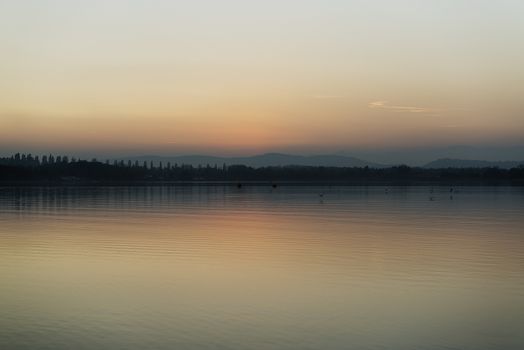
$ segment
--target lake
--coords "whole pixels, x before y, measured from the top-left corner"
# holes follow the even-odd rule
[[[439,187],[277,186],[224,186],[64,187],[0,187],[0,349],[396,349],[524,349],[524,187]]]

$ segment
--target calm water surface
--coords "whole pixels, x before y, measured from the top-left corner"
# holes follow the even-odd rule
[[[203,186],[199,187],[138,187],[0,188],[0,349],[482,349],[524,349],[524,188],[513,187],[460,187],[451,194],[448,187],[376,187],[255,187]]]

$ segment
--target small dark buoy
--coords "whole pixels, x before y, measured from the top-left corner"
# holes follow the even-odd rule
[[[277,188],[277,184],[272,184],[272,188]]]
[[[324,197],[324,193],[319,193],[319,197]]]
[[[453,193],[454,189],[453,191],[453,188],[450,188],[449,192],[452,193]]]
[[[242,184],[241,183],[237,183],[237,188],[242,188]]]

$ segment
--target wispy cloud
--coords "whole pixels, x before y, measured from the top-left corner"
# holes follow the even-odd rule
[[[409,106],[393,105],[386,101],[375,101],[368,103],[368,107],[372,109],[377,109],[388,110],[396,112],[419,113],[428,113],[435,114],[439,110],[432,108],[413,106]]]

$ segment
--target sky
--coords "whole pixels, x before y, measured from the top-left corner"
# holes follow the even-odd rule
[[[394,150],[402,150],[435,149],[465,145],[478,148],[519,149],[524,143],[524,2],[515,0],[395,0],[278,0],[251,1],[215,0],[174,1],[160,0],[6,0],[0,1],[0,153],[16,151],[109,154],[180,154],[247,155],[274,151],[301,154],[369,152],[385,155]]]

